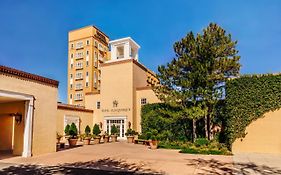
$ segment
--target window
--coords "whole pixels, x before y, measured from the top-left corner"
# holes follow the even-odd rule
[[[94,41],[94,45],[97,49],[98,45],[98,42],[96,41]]]
[[[97,74],[95,70],[94,72],[94,80],[95,84],[97,81]]]
[[[82,89],[82,83],[77,83],[76,86],[76,90],[78,90]]]
[[[70,67],[73,68],[73,64],[71,63]]]
[[[71,54],[71,58],[73,58],[73,54]]]
[[[82,48],[83,47],[83,43],[84,42],[80,41],[76,43],[76,49]]]
[[[77,62],[76,65],[76,69],[82,69],[83,67],[83,62]]]
[[[72,83],[71,85],[70,83],[70,89],[74,88],[73,87]]]
[[[76,53],[76,59],[84,58],[83,57],[83,52],[80,52]]]
[[[70,74],[70,78],[73,78],[73,74]]]
[[[89,51],[86,51],[86,56],[89,56]]]
[[[89,76],[89,74],[90,73],[86,72],[86,76]]]
[[[83,79],[83,77],[82,72],[76,72],[76,79]]]
[[[82,100],[83,96],[83,94],[81,93],[76,93],[75,98],[75,100]]]
[[[100,101],[97,101],[96,105],[97,109],[100,109]]]
[[[94,54],[94,66],[97,67],[98,65],[97,66],[98,55],[96,51]]]
[[[86,66],[89,66],[89,61],[86,61]]]
[[[72,94],[70,94],[70,99],[72,99]]]
[[[87,39],[86,44],[89,45],[90,43],[89,39],[88,41]]]
[[[72,42],[71,47],[73,50],[74,45]]]
[[[88,81],[87,83],[86,81],[86,87],[90,86],[89,85]]]
[[[145,98],[141,98],[141,105],[143,105],[147,104],[147,99]]]

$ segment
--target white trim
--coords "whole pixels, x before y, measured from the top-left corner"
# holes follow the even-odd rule
[[[139,50],[140,46],[130,37],[126,37],[124,38],[118,39],[110,41],[109,40],[109,44],[120,43],[121,42],[126,42],[127,41],[132,42]]]

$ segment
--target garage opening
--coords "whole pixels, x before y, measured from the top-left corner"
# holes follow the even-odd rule
[[[33,96],[4,91],[0,91],[0,150],[0,159],[8,158],[14,156],[20,156],[27,157],[31,156],[32,123],[33,113]]]

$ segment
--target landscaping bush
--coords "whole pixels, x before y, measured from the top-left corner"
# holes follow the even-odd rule
[[[65,133],[65,135],[69,135],[69,133],[70,125],[68,123],[65,127],[64,131]]]
[[[130,128],[126,130],[128,131],[124,134],[127,136],[133,136],[137,134],[133,129]]]
[[[159,148],[172,149],[179,149],[181,154],[182,153],[199,154],[206,154],[225,155],[231,155],[231,152],[227,149],[226,145],[220,143],[216,141],[210,141],[203,139],[197,139],[196,143],[177,141],[170,142],[168,141],[163,141],[159,143]]]
[[[85,132],[86,136],[89,136],[91,132],[91,128],[87,125],[85,129]]]
[[[101,132],[101,131],[98,124],[95,124],[93,128],[93,134],[95,137],[99,135]]]
[[[72,123],[69,128],[68,132],[71,137],[72,138],[76,138],[78,134],[78,131],[76,125],[73,123]]]
[[[118,131],[117,127],[113,124],[111,127],[111,133],[112,135],[116,135],[118,132]]]

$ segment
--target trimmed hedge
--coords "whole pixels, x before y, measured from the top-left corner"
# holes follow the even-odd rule
[[[261,75],[243,76],[239,78],[227,81],[226,86],[225,111],[224,110],[225,132],[224,134],[226,139],[226,143],[230,146],[238,138],[242,138],[246,136],[245,130],[248,125],[255,120],[263,116],[267,112],[276,110],[281,108],[281,75],[276,75],[268,74],[266,75]]]

